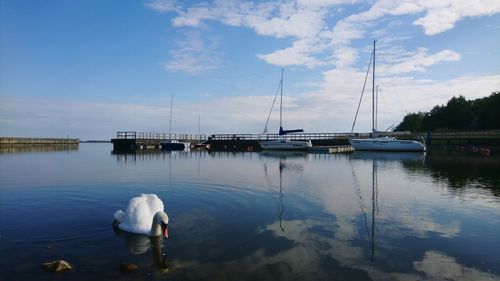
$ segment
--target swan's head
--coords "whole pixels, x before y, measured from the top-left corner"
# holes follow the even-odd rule
[[[155,236],[161,235],[165,238],[167,239],[168,237],[168,228],[169,218],[167,214],[163,211],[159,211],[154,215],[152,231],[156,232],[152,235]]]

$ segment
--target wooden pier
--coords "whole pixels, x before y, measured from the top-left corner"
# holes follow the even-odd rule
[[[490,130],[488,131],[468,131],[417,133],[403,132],[388,132],[380,133],[379,136],[395,137],[402,140],[424,140],[428,146],[481,146],[496,147],[500,146],[500,130]],[[176,139],[182,142],[188,142],[192,144],[205,145],[209,146],[211,150],[220,151],[261,151],[259,140],[273,140],[281,138],[278,134],[220,134],[204,135],[182,134],[172,134],[171,138]],[[327,150],[323,147],[331,147],[334,154],[339,151],[348,151],[344,148],[349,145],[348,138],[366,138],[371,137],[371,133],[300,133],[287,135],[287,138],[294,140],[311,140],[315,150]],[[117,137],[111,140],[115,151],[130,151],[144,149],[159,149],[161,142],[169,138],[168,134],[162,133],[143,133],[128,131],[126,132],[117,132]]]
[[[113,144],[113,151],[130,151],[146,149],[161,149],[161,143],[169,139],[175,139],[182,142],[193,144],[204,142],[206,139],[206,135],[182,134],[176,134],[156,133],[152,133],[129,131],[125,131],[121,132],[117,132],[117,137],[110,140]]]

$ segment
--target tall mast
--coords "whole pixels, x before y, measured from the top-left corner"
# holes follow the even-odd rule
[[[376,93],[375,110],[375,130],[377,130],[378,126],[378,103],[379,89],[379,85],[377,85],[376,88]]]
[[[282,105],[283,89],[283,75],[284,69],[282,68],[281,80],[280,83],[281,87],[280,92],[281,90],[280,95],[280,127],[282,127]]]
[[[171,94],[170,112],[169,130],[169,139],[171,139],[171,133],[172,117],[172,108],[173,98],[173,94]]]
[[[374,40],[373,43],[373,69],[372,88],[372,131],[374,134],[375,130],[375,48],[376,40]]]

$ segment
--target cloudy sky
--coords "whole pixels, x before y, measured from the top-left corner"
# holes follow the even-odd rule
[[[170,95],[174,95],[172,131],[178,133],[197,133],[199,118],[202,133],[261,133],[263,129],[284,67],[284,129],[302,128],[307,132],[350,132],[370,57],[373,39],[377,40],[377,83],[379,87],[379,129],[383,130],[393,124],[398,124],[406,113],[429,110],[435,105],[444,103],[453,96],[462,95],[469,99],[483,97],[500,90],[500,2],[496,0],[424,0],[406,1],[388,0],[372,1],[350,0],[242,1],[237,0],[209,1],[138,0],[134,1],[67,0],[33,1],[0,0],[0,136],[72,136],[84,139],[110,139],[119,130],[167,132],[169,124]],[[371,83],[369,79],[355,131],[361,132],[371,130]],[[279,115],[276,109],[271,116],[269,131],[277,131]]]

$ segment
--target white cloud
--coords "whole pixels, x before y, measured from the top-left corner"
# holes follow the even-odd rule
[[[386,16],[418,15],[424,13],[423,17],[418,18],[413,24],[423,26],[425,34],[434,35],[453,28],[455,23],[466,17],[473,17],[491,15],[500,12],[500,2],[494,0],[462,1],[451,0],[439,1],[418,0],[414,1],[404,0],[397,1],[389,0],[376,1],[368,10],[355,14],[350,15],[338,21],[332,26],[331,17],[336,14],[333,9],[355,4],[359,1],[337,0],[302,0],[278,2],[273,1],[257,3],[249,1],[232,0],[228,1],[218,0],[211,2],[203,2],[184,8],[175,5],[173,1],[163,0],[148,2],[147,6],[160,12],[175,11],[175,15],[172,21],[174,27],[199,27],[203,21],[217,21],[232,26],[239,26],[251,28],[258,34],[278,38],[291,37],[293,41],[290,47],[279,49],[267,54],[260,54],[256,56],[268,63],[284,66],[293,65],[303,65],[310,68],[331,64],[341,68],[353,66],[358,56],[357,50],[351,46],[352,41],[363,38],[368,28],[377,24],[376,21]],[[427,67],[434,64],[431,60],[446,61],[458,61],[459,54],[451,50],[444,50],[436,57],[429,58],[429,62],[418,64],[410,62],[398,66],[406,67],[406,71],[422,71]]]
[[[214,37],[210,38],[206,38],[201,32],[194,31],[186,34],[186,39],[176,41],[177,49],[171,51],[170,54],[172,58],[163,65],[170,71],[183,72],[191,74],[198,74],[217,67],[220,61],[221,56],[217,50],[217,41]]]
[[[429,55],[427,52],[428,50],[424,48],[419,48],[416,52],[408,54],[404,56],[400,53],[383,53],[381,59],[384,62],[378,66],[377,72],[383,75],[390,75],[420,71],[424,71],[428,67],[443,62],[456,61],[460,61],[460,54],[450,50],[444,50],[434,54]]]
[[[311,68],[321,65],[323,65],[326,63],[315,58],[312,54],[317,47],[315,47],[316,40],[307,38],[295,41],[291,47],[285,49],[277,50],[272,53],[268,54],[261,54],[257,55],[257,57],[264,60],[268,63],[282,66],[301,65]]]
[[[161,13],[169,12],[171,11],[175,11],[176,9],[175,0],[154,0],[146,3],[146,6]]]
[[[176,27],[199,27],[203,21],[219,21],[227,25],[247,27],[255,31],[258,35],[271,36],[277,38],[290,37],[294,39],[291,47],[275,51],[268,54],[261,54],[257,56],[269,63],[280,65],[304,65],[308,67],[313,67],[324,64],[316,55],[320,55],[329,47],[328,43],[329,39],[321,34],[327,30],[326,18],[329,14],[329,8],[340,5],[354,2],[352,1],[332,1],[328,0],[271,2],[258,3],[232,0],[234,1],[215,1],[211,3],[202,3],[178,11],[171,24]],[[148,5],[161,12],[165,12],[162,5],[157,4],[158,8]]]
[[[418,25],[423,27],[427,35],[434,35],[452,29],[456,23],[466,17],[490,16],[500,12],[500,2],[496,0],[478,0],[474,1],[460,0],[461,1],[453,0],[449,0],[447,1],[421,1],[427,4],[427,12],[425,16],[416,20],[413,24]]]

